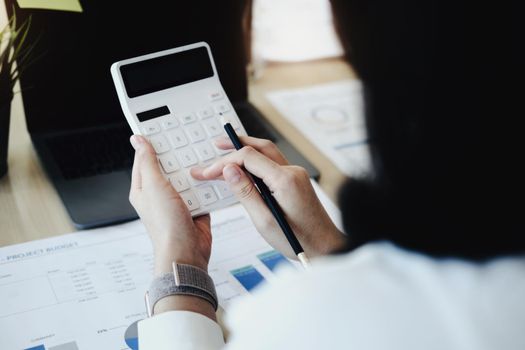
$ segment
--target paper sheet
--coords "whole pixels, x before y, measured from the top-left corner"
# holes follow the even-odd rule
[[[30,8],[51,10],[55,10],[77,12],[81,12],[83,11],[79,0],[17,0],[18,4],[21,8]]]
[[[364,122],[364,115],[361,83],[357,80],[344,80],[337,82],[298,89],[282,90],[268,93],[267,97],[277,110],[310,140],[329,159],[344,173],[349,176],[362,176],[370,171],[370,157],[367,144],[367,137]]]
[[[0,248],[0,349],[5,350],[17,349],[60,350],[128,349],[123,337],[129,325],[138,320],[145,318],[144,294],[150,283],[153,260],[150,241],[141,222],[135,221],[116,226],[71,234]],[[272,249],[256,231],[240,204],[212,213],[212,229],[214,242],[209,271],[215,283],[221,306],[226,309],[240,296],[248,293],[260,281],[273,279],[273,270],[278,262],[288,263],[280,254]],[[339,226],[340,218],[338,211],[323,193],[319,193],[321,201]]]

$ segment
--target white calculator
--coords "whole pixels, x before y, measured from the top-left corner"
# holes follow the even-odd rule
[[[144,135],[153,145],[165,176],[180,194],[193,216],[201,215],[237,202],[224,181],[198,181],[192,178],[189,172],[190,167],[208,165],[229,151],[220,150],[214,146],[214,139],[226,135],[221,121],[230,122],[240,136],[246,133],[220,82],[209,45],[203,41],[194,44],[145,55],[117,62],[112,65],[111,72],[123,112],[134,133]]]

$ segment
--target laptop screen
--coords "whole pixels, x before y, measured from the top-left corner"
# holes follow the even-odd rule
[[[26,69],[20,79],[28,128],[31,133],[65,130],[84,127],[104,125],[116,122],[125,122],[110,74],[110,67],[113,62],[153,52],[201,41],[209,42],[221,82],[233,103],[247,100],[246,63],[242,20],[246,1],[163,1],[157,0],[140,2],[96,0],[82,1],[83,12],[79,13],[18,8],[14,0],[5,0],[10,13],[14,5],[19,22],[32,15],[32,24],[28,41],[37,43],[34,55],[39,57],[37,61]]]

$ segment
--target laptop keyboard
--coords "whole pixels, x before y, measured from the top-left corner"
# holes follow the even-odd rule
[[[128,126],[123,125],[101,129],[86,130],[81,133],[76,133],[65,135],[56,136],[46,142],[64,178],[69,180],[78,178],[104,174],[120,170],[129,170],[133,163],[134,152],[129,142],[131,131]]]

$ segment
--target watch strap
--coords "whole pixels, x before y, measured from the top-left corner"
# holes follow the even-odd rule
[[[217,310],[218,306],[218,299],[213,281],[206,271],[191,265],[173,263],[173,273],[166,273],[154,279],[151,284],[149,290],[146,295],[146,303],[148,310],[148,315],[152,314],[156,303],[163,298],[172,295],[189,295],[199,297],[207,301]]]

